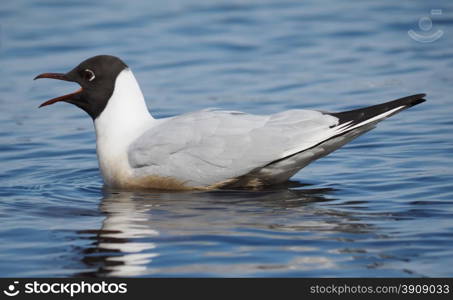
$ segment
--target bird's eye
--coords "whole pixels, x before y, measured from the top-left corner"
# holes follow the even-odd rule
[[[95,79],[95,75],[93,71],[89,69],[85,69],[83,75],[85,80],[86,79],[88,81],[93,81]]]

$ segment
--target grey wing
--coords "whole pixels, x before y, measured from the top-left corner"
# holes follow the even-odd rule
[[[318,111],[302,110],[292,110],[268,116],[253,115],[230,111],[204,110],[158,121],[161,122],[143,134],[130,146],[128,154],[130,164],[137,176],[156,175],[175,178],[191,186],[203,185],[210,185],[241,176],[258,169],[274,161],[304,150],[332,137],[336,134],[335,127],[338,123],[338,118]]]

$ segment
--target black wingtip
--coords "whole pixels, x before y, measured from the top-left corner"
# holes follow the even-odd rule
[[[421,94],[417,94],[405,97],[395,100],[385,103],[383,104],[392,107],[400,106],[404,106],[411,107],[424,102],[427,100],[423,98],[426,97],[426,94],[422,93]]]
[[[330,114],[338,118],[340,124],[351,121],[357,124],[371,118],[401,106],[405,109],[416,105],[422,103],[427,100],[423,98],[427,95],[423,93],[424,94],[417,94],[405,97],[391,101],[376,105],[354,110],[337,113],[332,113]]]
[[[408,104],[409,107],[414,106],[418,104],[422,103],[426,101],[427,100],[423,98],[427,95],[425,94],[419,94],[417,95],[413,95],[418,97],[415,98],[415,99]]]

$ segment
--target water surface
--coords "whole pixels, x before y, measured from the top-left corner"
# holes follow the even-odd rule
[[[447,1],[355,2],[281,1],[12,1],[3,3],[0,9],[0,218],[0,276],[321,276],[453,276],[453,136],[452,132],[453,56],[453,5]],[[92,122],[82,111],[64,103],[37,110],[40,102],[78,88],[74,83],[50,81],[32,82],[34,75],[45,72],[66,72],[84,59],[97,54],[112,54],[123,58],[132,69],[141,85],[151,113],[158,118],[209,107],[215,107],[261,114],[296,108],[310,108],[337,111],[369,105],[420,92],[428,93],[428,101],[381,123],[378,128],[301,171],[286,185],[258,191],[236,190],[179,193],[118,191],[105,189],[98,171]],[[419,43],[408,36],[410,29],[426,36],[442,29],[443,37],[430,43]],[[426,32],[418,28],[418,20],[424,16],[432,17],[432,29]],[[442,9],[442,15],[430,15],[431,9]]]

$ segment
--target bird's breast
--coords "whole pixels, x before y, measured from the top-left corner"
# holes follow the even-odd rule
[[[110,141],[101,139],[97,139],[97,153],[99,165],[100,170],[103,178],[106,185],[113,187],[120,187],[131,178],[132,174],[132,170],[129,164],[127,154],[127,148],[120,144],[115,144]]]

